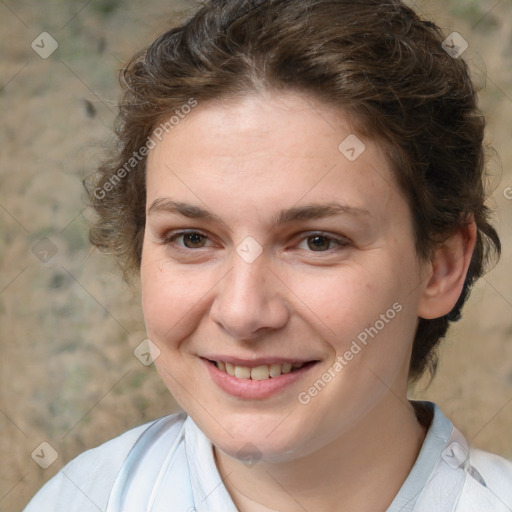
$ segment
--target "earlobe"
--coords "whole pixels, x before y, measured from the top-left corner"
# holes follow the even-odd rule
[[[418,310],[418,316],[425,319],[432,319],[441,317],[447,314],[452,310],[461,294],[475,245],[477,230],[473,216],[438,246],[433,255],[430,264],[431,270],[425,283]]]

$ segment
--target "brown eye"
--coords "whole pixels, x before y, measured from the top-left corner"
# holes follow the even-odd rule
[[[185,247],[190,248],[200,248],[205,246],[206,242],[206,237],[198,233],[189,233],[181,235],[183,238],[183,243]]]
[[[324,251],[329,249],[331,244],[333,240],[324,236],[316,235],[307,238],[307,244],[309,249],[313,251]]]
[[[208,246],[209,238],[205,235],[199,232],[191,231],[181,231],[183,232],[178,232],[168,237],[166,237],[165,242],[168,244],[178,246],[179,248],[194,249],[202,248]]]

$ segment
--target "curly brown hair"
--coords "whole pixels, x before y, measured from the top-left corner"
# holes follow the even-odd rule
[[[145,222],[145,171],[146,155],[156,127],[169,131],[173,125],[168,118],[180,117],[198,103],[264,90],[273,91],[289,90],[308,94],[331,108],[340,109],[349,116],[360,134],[370,136],[383,142],[398,182],[411,208],[417,254],[422,259],[429,259],[437,244],[473,216],[477,227],[477,241],[461,296],[450,313],[438,319],[420,319],[414,341],[409,376],[415,382],[428,368],[434,375],[437,362],[437,347],[452,321],[457,321],[474,281],[482,275],[492,255],[499,257],[501,247],[499,237],[489,220],[490,210],[485,206],[483,137],[485,121],[477,106],[476,92],[465,61],[446,52],[441,31],[434,23],[422,19],[399,0],[210,0],[187,21],[160,36],[146,49],[135,55],[121,72],[120,79],[123,90],[116,127],[118,146],[111,156],[99,169],[99,180],[88,188],[91,202],[98,216],[90,231],[90,241],[97,247],[115,255],[126,277],[139,271]]]

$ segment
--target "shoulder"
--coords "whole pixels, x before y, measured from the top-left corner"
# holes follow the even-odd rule
[[[470,456],[473,465],[478,468],[481,468],[482,475],[486,474],[490,479],[502,482],[506,482],[510,485],[512,491],[512,462],[504,458],[497,455],[474,448],[472,448]]]
[[[456,511],[473,512],[509,512],[512,508],[512,462],[501,457],[472,447],[469,454],[469,465],[465,482]]]
[[[112,487],[125,460],[135,445],[141,437],[157,427],[160,432],[164,430],[178,432],[187,417],[185,413],[177,413],[159,419],[132,429],[113,439],[76,457],[57,473],[34,497],[26,507],[25,512],[33,512],[43,510],[50,512],[67,512],[78,511],[83,512],[105,510]]]

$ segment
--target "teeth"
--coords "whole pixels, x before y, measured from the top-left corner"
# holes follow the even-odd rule
[[[251,379],[256,380],[264,380],[269,378],[269,369],[268,365],[260,365],[262,366],[258,366],[251,369],[250,374]]]
[[[290,363],[284,363],[282,366],[282,370],[281,368],[282,373],[290,373],[292,368],[292,364]]]
[[[302,367],[305,363],[289,363],[289,362],[281,364],[276,363],[269,365],[262,365],[251,368],[246,366],[237,366],[227,362],[218,361],[216,365],[218,369],[225,372],[231,376],[242,379],[263,380],[280,376],[282,374],[286,374]]]
[[[280,374],[281,376],[282,369],[282,365],[278,364],[271,364],[269,368],[269,373],[270,377],[278,377]]]
[[[249,379],[251,376],[251,370],[249,367],[241,366],[235,366],[235,377],[245,379]]]
[[[230,363],[225,363],[225,369],[227,373],[231,376],[235,376],[235,366]],[[220,367],[219,369],[221,369]]]

